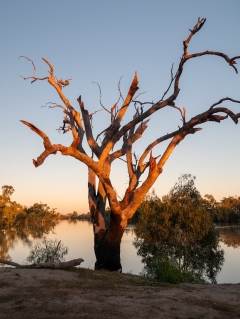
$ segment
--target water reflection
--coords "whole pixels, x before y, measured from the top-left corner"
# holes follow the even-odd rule
[[[19,225],[15,228],[0,230],[0,259],[5,259],[12,260],[18,263],[24,263],[24,261],[29,254],[32,245],[44,236],[48,238],[62,240],[65,246],[69,247],[69,253],[66,259],[82,258],[86,261],[80,266],[87,268],[93,268],[95,260],[93,245],[93,235],[92,224],[87,221],[76,221],[65,220],[60,222],[56,221],[45,223],[34,223],[26,225]],[[222,271],[216,280],[221,283],[232,282],[240,282],[239,274],[240,260],[240,225],[222,225],[218,224],[217,228],[220,234],[221,245],[225,252],[225,262]],[[124,234],[121,247],[121,258],[124,272],[130,272],[134,274],[139,274],[142,270],[143,266],[141,262],[141,257],[137,256],[137,252],[132,243],[135,237],[133,229],[134,225],[129,225]]]
[[[134,236],[134,225],[131,225],[131,224],[126,228],[125,232],[127,235],[130,234]]]
[[[35,239],[38,239],[49,234],[60,221],[54,220],[53,221],[41,222],[42,223],[29,222],[25,222],[19,223],[14,227],[6,227],[0,230],[0,259],[13,260],[9,254],[9,250],[16,248],[20,241],[30,247],[33,243]]]
[[[0,259],[10,260],[11,262],[11,258],[8,252],[10,248],[14,248],[16,241],[16,239],[15,232],[12,231],[2,230],[0,232]]]
[[[238,248],[240,245],[240,226],[224,225],[217,225],[216,229],[217,228],[218,229],[220,236],[220,241],[224,243],[229,247]]]

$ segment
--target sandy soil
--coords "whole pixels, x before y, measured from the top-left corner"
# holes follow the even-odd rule
[[[148,318],[183,318],[187,319],[200,318],[240,318],[240,284],[198,285],[194,284],[168,285],[157,284],[139,276],[124,274],[90,271],[82,268],[70,271],[43,269],[24,269],[2,268],[0,272],[0,319],[11,318],[35,318],[104,318]]]

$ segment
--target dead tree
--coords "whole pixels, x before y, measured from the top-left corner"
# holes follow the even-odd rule
[[[21,122],[26,125],[43,139],[44,151],[33,163],[37,167],[41,165],[49,155],[59,152],[63,155],[69,155],[84,163],[88,168],[88,196],[90,211],[93,219],[94,239],[94,246],[96,258],[95,268],[102,268],[115,271],[121,269],[120,254],[120,245],[122,236],[129,220],[134,214],[143,199],[151,187],[162,172],[164,165],[175,148],[188,134],[194,134],[202,129],[198,125],[208,122],[221,122],[228,117],[237,124],[240,113],[235,114],[230,109],[219,105],[227,101],[240,104],[240,101],[225,97],[212,105],[204,112],[195,116],[189,120],[186,119],[186,109],[176,105],[176,100],[180,91],[179,86],[185,63],[194,58],[210,55],[222,58],[237,74],[236,61],[240,56],[230,57],[224,53],[213,51],[207,51],[195,53],[188,53],[188,47],[192,38],[203,26],[206,20],[199,18],[196,24],[183,44],[183,52],[175,75],[171,69],[171,80],[167,89],[161,98],[155,102],[141,102],[134,96],[138,89],[138,77],[136,72],[124,100],[120,91],[122,103],[118,102],[109,110],[102,106],[111,116],[111,122],[107,128],[94,138],[91,122],[93,114],[89,114],[80,95],[77,100],[80,108],[80,112],[75,109],[63,93],[63,87],[69,84],[69,80],[64,81],[56,78],[52,64],[45,57],[41,58],[49,67],[49,75],[43,78],[36,78],[35,73],[36,69],[33,61],[27,58],[33,64],[34,72],[32,76],[22,78],[32,80],[31,82],[46,80],[54,87],[64,106],[54,105],[63,108],[64,117],[63,124],[60,129],[63,133],[72,132],[72,143],[68,147],[61,144],[52,144],[48,136],[42,131],[31,123],[25,121]],[[176,130],[152,141],[137,159],[133,151],[133,145],[145,132],[150,116],[166,107],[175,108],[180,114],[182,123]],[[115,159],[123,159],[127,166],[129,181],[123,198],[119,200],[110,178],[111,165]],[[152,152],[155,146],[164,141],[169,142],[162,156],[154,157]],[[137,109],[134,116],[126,125],[120,125],[130,107]],[[104,216],[107,199],[111,209],[110,225],[107,229]],[[89,156],[83,146],[83,138],[86,138],[91,153]],[[122,142],[120,149],[114,150],[114,146],[118,141]],[[101,134],[102,142],[98,139]]]

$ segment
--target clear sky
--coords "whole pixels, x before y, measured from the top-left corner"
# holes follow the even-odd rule
[[[62,113],[60,109],[40,108],[47,102],[60,102],[56,93],[45,80],[33,84],[20,78],[18,74],[28,76],[32,74],[32,65],[24,59],[17,60],[19,56],[24,55],[32,59],[37,67],[37,76],[42,77],[47,75],[48,68],[40,57],[45,56],[54,66],[56,75],[64,79],[72,77],[71,85],[63,90],[74,107],[78,108],[77,97],[81,94],[87,108],[92,112],[100,108],[98,87],[90,81],[97,81],[101,85],[103,104],[109,108],[118,100],[118,80],[123,75],[122,92],[126,93],[135,71],[138,71],[140,92],[148,91],[141,100],[157,101],[169,85],[171,64],[175,63],[175,71],[182,53],[182,42],[187,36],[199,17],[205,17],[207,21],[201,31],[193,38],[189,48],[189,52],[209,50],[221,51],[232,57],[240,54],[240,0],[208,0],[164,0],[132,0],[44,1],[26,1],[0,0],[0,33],[1,45],[0,74],[0,109],[1,113],[0,138],[0,185],[12,185],[15,189],[14,200],[28,206],[36,202],[46,203],[51,207],[56,207],[61,214],[70,213],[75,210],[81,213],[87,212],[87,169],[83,164],[72,158],[58,155],[48,157],[42,166],[35,168],[31,160],[38,157],[43,150],[42,139],[18,121],[22,119],[31,122],[48,134],[53,143],[71,144],[71,136],[67,134],[63,136],[55,130],[61,125]],[[181,173],[190,173],[197,176],[196,185],[202,194],[211,193],[218,200],[224,196],[240,195],[240,154],[239,139],[240,127],[228,119],[221,123],[205,123],[202,131],[186,138],[174,151],[154,187],[159,196],[166,194],[174,184]],[[208,109],[210,105],[227,96],[240,100],[240,76],[221,58],[209,56],[189,61],[185,67],[180,85],[181,91],[176,105],[187,108],[187,119]],[[154,139],[175,129],[181,124],[179,112],[167,109],[154,115],[143,138],[136,143],[135,151],[137,155]],[[115,161],[112,172],[113,184],[121,197],[127,182],[127,171],[122,161]],[[94,116],[93,124],[95,137],[109,123],[109,114],[101,112]],[[153,151],[154,156],[163,153],[165,145],[161,145]],[[231,105],[227,103],[236,113],[240,111],[240,104]],[[133,115],[130,111],[128,120]]]

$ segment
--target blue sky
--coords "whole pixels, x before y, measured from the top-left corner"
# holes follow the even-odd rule
[[[140,92],[147,91],[141,100],[154,101],[159,100],[169,83],[171,66],[174,62],[175,70],[182,54],[182,42],[187,36],[199,17],[206,17],[207,21],[201,31],[193,38],[189,48],[190,53],[208,50],[222,51],[232,57],[240,54],[239,36],[240,32],[240,2],[236,0],[227,1],[219,0],[205,1],[185,0],[151,1],[133,0],[109,1],[105,0],[91,1],[26,1],[0,0],[0,37],[1,41],[0,78],[1,93],[0,98],[1,123],[0,130],[0,185],[11,185],[16,189],[13,199],[28,206],[40,201],[58,209],[62,213],[68,213],[75,210],[81,213],[88,211],[87,200],[87,169],[83,164],[71,158],[58,155],[49,157],[42,166],[35,168],[31,161],[43,151],[42,139],[18,121],[22,119],[33,123],[48,134],[53,143],[71,144],[71,136],[67,134],[63,136],[55,130],[61,125],[62,114],[59,109],[40,108],[47,102],[60,102],[58,96],[45,80],[33,84],[20,78],[18,74],[28,76],[32,74],[32,65],[24,59],[17,60],[19,56],[24,55],[32,59],[37,67],[37,77],[47,76],[48,67],[40,58],[45,57],[54,65],[56,76],[64,79],[72,77],[71,85],[63,90],[74,107],[78,108],[76,99],[81,93],[87,109],[92,112],[100,108],[98,87],[90,81],[97,81],[101,86],[103,104],[109,108],[118,100],[117,84],[122,75],[122,92],[126,93],[135,71],[138,71]],[[240,125],[236,125],[228,119],[221,123],[205,123],[202,131],[186,138],[174,151],[154,187],[159,196],[166,194],[174,184],[181,173],[190,173],[197,176],[196,184],[202,195],[209,193],[214,195],[218,200],[224,196],[240,195],[240,175],[239,164],[240,158],[239,139]],[[215,57],[203,57],[191,61],[185,66],[180,85],[181,91],[176,105],[187,108],[187,119],[207,109],[211,104],[227,96],[240,100],[240,75],[236,75],[223,59]],[[152,140],[176,129],[181,123],[178,111],[166,109],[152,117],[144,137],[136,143],[135,151],[138,155]],[[113,184],[121,197],[127,182],[127,171],[122,161],[115,161],[112,172]],[[108,113],[99,112],[95,116],[93,122],[95,136],[110,123]],[[162,154],[166,145],[160,145],[154,150],[153,155]],[[240,106],[225,103],[235,111],[239,113]],[[128,120],[133,115],[130,110]]]

